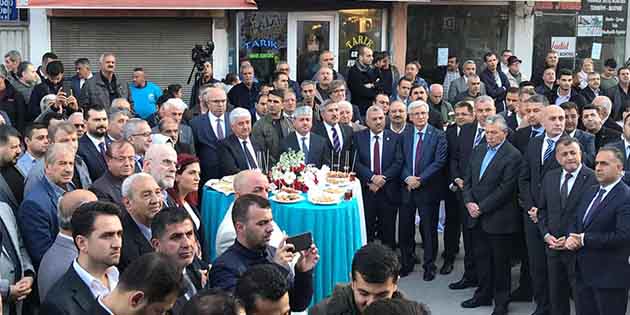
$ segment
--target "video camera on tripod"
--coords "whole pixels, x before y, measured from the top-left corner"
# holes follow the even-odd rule
[[[187,84],[190,84],[195,69],[197,69],[195,76],[195,82],[204,70],[204,64],[207,62],[212,62],[213,56],[213,52],[215,48],[213,41],[208,41],[205,46],[198,44],[195,45],[191,51],[191,58],[194,64],[188,79]]]

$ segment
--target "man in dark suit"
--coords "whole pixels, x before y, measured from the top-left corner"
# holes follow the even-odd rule
[[[623,128],[615,121],[611,117],[612,103],[610,99],[606,96],[598,96],[593,100],[592,105],[597,108],[603,123],[603,127],[615,130],[623,133]]]
[[[16,213],[23,199],[24,191],[24,181],[27,174],[23,174],[17,166],[18,159],[21,152],[20,139],[20,135],[16,129],[10,126],[4,125],[0,127],[0,152],[2,152],[0,159],[0,202],[4,202],[10,206],[15,214]]]
[[[494,104],[494,100],[488,96],[483,96],[476,99],[474,106],[474,110],[476,121],[466,124],[462,126],[456,143],[450,152],[452,156],[449,166],[450,177],[455,184],[457,190],[461,192],[464,187],[464,178],[470,164],[470,159],[473,149],[481,144],[485,144],[485,122],[487,118],[496,114]],[[462,277],[459,281],[449,284],[449,288],[455,290],[459,290],[477,286],[477,273],[475,269],[475,265],[473,253],[473,244],[472,231],[468,227],[469,216],[465,213],[463,201],[460,204],[461,212],[462,232],[465,252],[464,261],[464,273]]]
[[[89,59],[85,58],[79,58],[74,63],[76,74],[71,79],[71,86],[72,94],[68,94],[76,97],[80,97],[80,92],[83,86],[87,80],[92,78],[93,74],[91,71],[91,67]]]
[[[251,135],[251,115],[249,111],[241,108],[236,108],[230,112],[229,118],[232,134],[219,143],[219,148],[220,166],[224,176],[233,175],[242,170],[255,169],[267,170],[271,167],[268,162],[263,158],[266,154],[261,145],[252,141]]]
[[[586,130],[587,131],[595,136],[595,148],[597,152],[598,150],[604,146],[611,143],[616,142],[621,138],[621,132],[603,126],[601,117],[598,108],[593,105],[585,105],[582,110],[582,121]]]
[[[487,68],[480,74],[480,80],[485,84],[487,95],[491,96],[495,101],[495,106],[497,106],[497,111],[500,112],[504,110],[503,106],[507,90],[510,86],[508,78],[498,66],[498,60],[496,54],[491,52],[489,52],[484,55],[484,60]]]
[[[630,254],[630,234],[626,233],[630,228],[630,189],[621,180],[623,170],[624,154],[615,148],[603,147],[596,156],[596,174],[599,185],[593,186],[584,193],[577,208],[577,216],[565,244],[567,249],[575,251],[577,256],[576,273],[576,314],[611,315],[622,315],[626,313],[628,301],[628,287],[630,287],[630,266],[627,261]]]
[[[511,87],[507,90],[505,101],[506,109],[505,111],[498,113],[503,116],[511,130],[517,130],[523,118],[520,117],[519,105],[520,101],[520,91],[518,87]]]
[[[84,117],[86,122],[87,130],[86,134],[79,139],[79,145],[78,154],[85,162],[88,168],[90,174],[90,178],[94,181],[107,171],[107,164],[105,159],[106,153],[106,148],[110,141],[107,135],[107,130],[108,124],[107,113],[104,107],[100,105],[95,105],[84,111]]]
[[[485,305],[491,305],[494,298],[494,306],[493,315],[503,315],[507,314],[510,297],[510,280],[511,266],[510,262],[514,236],[520,229],[520,212],[517,202],[517,173],[520,166],[521,157],[519,151],[506,140],[509,130],[502,116],[496,115],[486,118],[485,129],[486,144],[479,145],[473,150],[470,166],[467,171],[464,181],[464,201],[470,218],[469,227],[473,229],[475,259],[479,282],[479,286],[471,299],[462,302],[461,306],[465,308],[474,308]]]
[[[570,102],[565,102],[559,106],[565,111],[565,131],[567,135],[578,140],[581,146],[582,156],[582,160],[585,165],[589,167],[594,167],[595,149],[595,136],[589,133],[579,129],[577,127],[579,123],[579,117],[577,104]]]
[[[539,94],[529,97],[528,101],[521,102],[520,106],[524,106],[523,111],[528,127],[518,129],[514,133],[510,135],[509,140],[522,154],[525,154],[529,143],[530,139],[543,134],[545,130],[542,124],[544,107],[549,105],[547,98]]]
[[[78,256],[60,279],[51,289],[44,300],[41,310],[42,314],[63,315],[77,315],[86,314],[95,302],[97,297],[107,294],[117,286],[119,273],[116,267],[120,259],[120,252],[122,243],[123,229],[119,216],[119,208],[113,204],[105,202],[96,201],[87,203],[79,207],[73,214],[71,221],[74,241],[78,249]]]
[[[108,168],[107,172],[94,182],[90,189],[98,198],[101,201],[107,201],[115,204],[124,209],[122,198],[122,184],[125,178],[126,178],[134,173],[134,160],[135,152],[132,145],[125,140],[121,140],[110,143],[106,152],[106,157]]]
[[[151,224],[151,230],[152,234],[151,243],[157,253],[161,253],[172,258],[183,275],[181,287],[185,289],[181,291],[176,302],[171,311],[172,314],[181,314],[183,308],[187,301],[197,294],[205,285],[205,281],[202,278],[201,271],[195,267],[200,265],[192,263],[196,260],[195,250],[197,243],[194,231],[195,226],[190,216],[184,208],[165,208],[157,214]]]
[[[577,90],[573,88],[573,74],[571,70],[565,69],[561,69],[558,74],[558,84],[557,88],[544,95],[548,98],[550,104],[560,105],[565,102],[570,101],[577,104],[579,108],[581,108],[588,103],[586,101],[584,98]]]
[[[399,242],[401,253],[401,275],[405,276],[413,271],[415,246],[414,238],[415,232],[415,219],[416,211],[420,212],[422,237],[424,244],[423,279],[431,282],[435,277],[436,269],[435,262],[438,249],[437,228],[436,230],[439,208],[439,196],[435,193],[439,192],[440,186],[436,180],[446,163],[447,155],[447,149],[446,138],[443,132],[429,125],[428,121],[430,108],[424,101],[415,101],[410,104],[408,109],[410,118],[414,125],[414,129],[409,129],[402,137],[403,166],[400,179],[404,182],[403,188],[402,205],[399,216]]]
[[[530,275],[532,279],[534,298],[537,305],[535,314],[548,314],[550,307],[547,274],[547,266],[544,240],[537,226],[537,213],[540,206],[540,197],[542,180],[547,172],[560,167],[555,157],[555,151],[557,142],[564,133],[564,125],[565,113],[558,105],[549,105],[542,110],[543,119],[542,124],[545,133],[531,139],[523,156],[523,163],[519,177],[519,198],[523,212],[523,222],[530,269]]]
[[[174,304],[181,289],[181,281],[182,273],[171,259],[157,253],[149,253],[135,260],[120,277],[118,285],[108,295],[99,297],[87,314],[98,315],[148,313],[152,310],[157,309],[161,310],[168,309]]]
[[[571,292],[575,297],[575,254],[565,250],[564,245],[568,231],[575,221],[575,212],[582,195],[592,186],[597,184],[594,172],[582,164],[580,143],[576,139],[565,137],[559,140],[556,146],[555,158],[562,167],[547,172],[542,181],[540,202],[537,215],[538,221],[538,228],[546,244],[546,249],[551,310],[551,314],[566,315],[571,314],[569,297]]]
[[[355,146],[357,158],[356,157],[355,171],[362,184],[364,200],[366,228],[368,236],[368,242],[372,242],[377,236],[383,243],[391,248],[395,248],[395,232],[397,205],[400,199],[400,183],[399,179],[402,162],[399,136],[389,130],[384,130],[385,122],[385,116],[381,108],[377,106],[370,106],[366,112],[366,123],[369,129],[364,130],[354,135],[353,142]]]
[[[226,113],[227,103],[227,98],[225,92],[222,88],[214,88],[210,88],[202,97],[201,107],[203,111],[207,111],[207,114],[202,114],[197,116],[191,120],[190,124],[193,130],[194,138],[194,142],[196,146],[195,150],[200,159],[201,169],[201,179],[200,184],[203,185],[209,179],[214,179],[221,178],[223,172],[220,167],[219,147],[218,143],[232,133],[231,132],[228,116]]]
[[[349,126],[339,124],[339,113],[338,104],[331,100],[326,100],[320,107],[320,111],[323,121],[317,124],[313,128],[312,132],[325,138],[332,153],[332,157],[331,166],[336,168],[342,166],[352,164],[352,151],[353,145],[352,141],[353,135],[353,129]]]
[[[600,89],[601,79],[600,74],[596,72],[592,72],[587,75],[588,85],[579,92],[583,96],[587,103],[591,103],[595,98],[604,93]]]
[[[305,164],[313,164],[320,169],[325,164],[330,166],[330,149],[325,138],[311,132],[312,126],[312,109],[307,106],[302,106],[297,108],[294,114],[295,117],[293,123],[294,131],[281,140],[281,152],[288,152],[291,148],[294,152],[301,151],[305,154]]]
[[[163,201],[162,191],[152,176],[145,173],[140,173],[129,176],[124,182],[122,187],[123,201],[128,214],[122,217],[123,233],[124,241],[118,268],[122,271],[134,260],[146,253],[154,251],[150,243],[151,235],[151,223],[155,215],[162,209]]]

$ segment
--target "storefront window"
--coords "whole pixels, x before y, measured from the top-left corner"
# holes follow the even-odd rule
[[[501,52],[507,45],[509,16],[507,6],[428,6],[409,6],[408,13],[407,40],[407,47],[406,60],[419,60],[423,68],[420,74],[426,79],[436,81],[438,71],[434,71],[438,65],[438,48],[442,55],[456,55],[461,64],[464,60],[470,59],[475,60],[479,67],[483,62],[483,56],[487,51]]]
[[[248,59],[254,67],[256,76],[259,81],[269,81],[275,69],[276,63],[287,58],[287,12],[243,12],[238,14],[237,22],[239,26],[238,53],[239,61]]]
[[[358,9],[354,10],[343,10],[339,11],[340,22],[339,51],[339,71],[345,75],[350,67],[353,65],[357,57],[354,48],[361,44],[370,48],[374,51],[378,51],[382,50],[381,44],[382,38],[382,10],[378,9]]]

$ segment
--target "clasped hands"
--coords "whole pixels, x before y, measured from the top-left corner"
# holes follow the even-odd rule
[[[569,250],[574,251],[578,250],[584,246],[582,240],[583,238],[583,234],[570,233],[568,238],[564,236],[557,238],[553,235],[549,234],[544,237],[545,242],[547,243],[549,248],[555,250]]]
[[[386,180],[385,176],[381,175],[375,175],[371,178],[371,182],[367,184],[370,191],[375,193],[376,192],[384,186],[386,182]]]
[[[410,191],[418,188],[421,186],[421,182],[420,177],[414,176],[409,176],[406,180],[407,186],[407,190]]]
[[[478,218],[481,214],[481,212],[478,204],[474,202],[468,202],[470,203],[466,203],[466,207],[470,216],[473,218]]]

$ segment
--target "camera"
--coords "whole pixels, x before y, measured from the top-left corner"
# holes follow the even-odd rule
[[[213,41],[208,41],[205,46],[199,44],[195,45],[192,50],[192,54],[191,58],[199,72],[203,71],[205,61],[206,62],[212,62],[212,55],[215,47]]]

